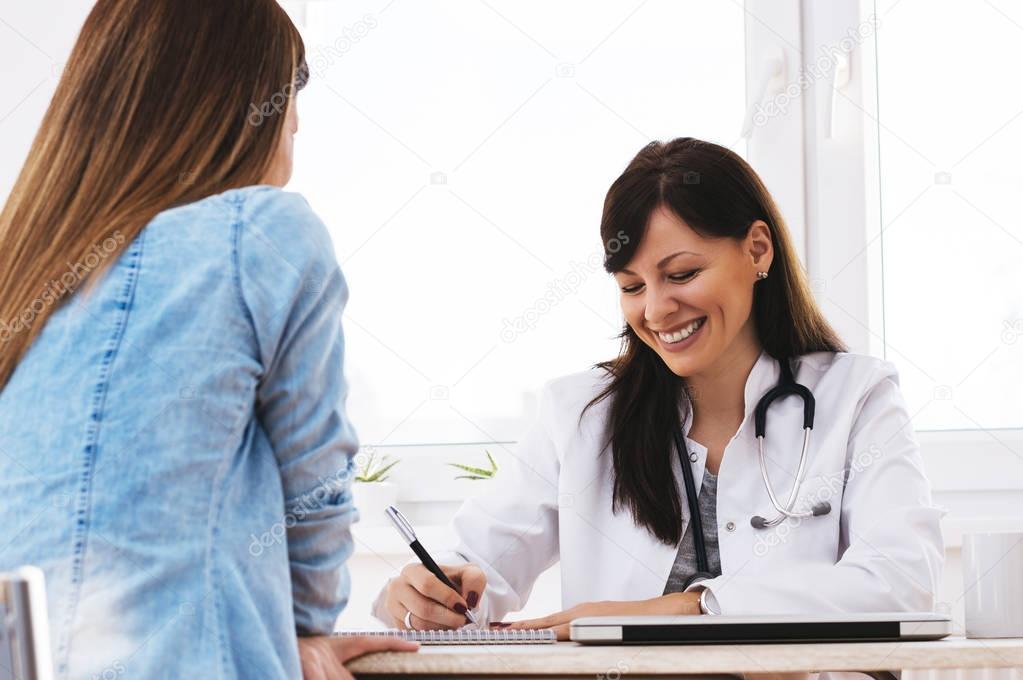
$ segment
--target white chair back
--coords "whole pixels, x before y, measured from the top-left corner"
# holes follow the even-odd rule
[[[0,680],[52,680],[53,676],[44,573],[38,567],[23,567],[12,573],[0,573]]]

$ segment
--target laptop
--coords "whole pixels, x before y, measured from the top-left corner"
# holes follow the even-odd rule
[[[583,644],[700,644],[775,643],[934,640],[948,636],[951,631],[950,617],[931,613],[845,613],[822,615],[692,616],[622,616],[586,617],[575,619],[570,623],[570,639]]]

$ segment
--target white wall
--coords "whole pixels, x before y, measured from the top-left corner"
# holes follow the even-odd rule
[[[64,64],[92,3],[86,0],[48,0],[44,2],[14,2],[6,0],[0,4],[0,61],[4,95],[0,103],[0,197],[5,198],[11,189],[54,91]]]

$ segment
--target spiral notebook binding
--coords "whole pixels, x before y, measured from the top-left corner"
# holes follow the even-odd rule
[[[556,632],[550,629],[482,630],[475,629],[410,631],[394,629],[360,631],[354,630],[334,632],[334,636],[341,637],[366,636],[371,637],[388,637],[417,642],[427,645],[434,644],[533,644],[552,643],[556,641]]]

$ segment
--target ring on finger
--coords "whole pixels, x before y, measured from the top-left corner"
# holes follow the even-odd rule
[[[410,630],[416,630],[412,624],[411,620],[412,612],[407,610],[403,620],[405,627]]]

